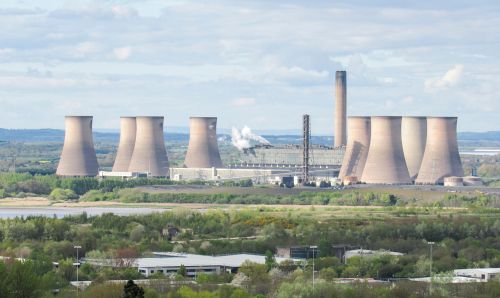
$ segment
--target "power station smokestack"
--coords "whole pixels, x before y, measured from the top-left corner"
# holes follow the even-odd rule
[[[347,142],[346,139],[346,71],[336,71],[336,94],[335,117],[335,147],[341,146],[345,146]]]
[[[416,184],[443,184],[445,177],[454,176],[463,177],[464,173],[458,149],[457,138],[457,117],[427,117],[427,137],[425,150],[419,173],[416,180]]]
[[[405,160],[402,146],[401,131],[401,125],[402,117],[394,116],[376,116],[371,118],[371,130],[370,145],[368,154],[361,180],[362,182],[380,184],[410,184],[411,181]]]
[[[121,117],[120,119],[121,125],[119,146],[112,171],[115,172],[128,172],[130,162],[134,149],[136,137],[136,117]]]
[[[217,126],[217,118],[213,117],[190,117],[190,138],[187,152],[184,164],[186,168],[209,168],[214,167],[218,168],[223,167],[218,147],[216,130]]]
[[[133,153],[130,162],[128,172],[148,172],[150,176],[157,177],[164,177],[168,176],[169,165],[165,146],[163,129],[164,117],[136,117],[136,139]]]
[[[424,153],[427,134],[427,117],[405,117],[402,118],[402,124],[401,128],[402,132],[402,142],[405,159],[410,177],[413,182],[416,178],[419,171]]]
[[[65,138],[63,148],[57,170],[56,174],[60,176],[97,176],[99,171],[98,164],[94,147],[92,132],[92,126],[93,116],[65,116]]]
[[[355,176],[359,181],[361,178],[366,161],[370,144],[371,130],[371,121],[370,117],[351,117],[348,118],[348,139],[346,151],[339,174],[339,178],[342,179],[346,176]]]

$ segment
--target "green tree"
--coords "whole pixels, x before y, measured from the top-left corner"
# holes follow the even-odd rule
[[[277,263],[274,254],[269,250],[267,250],[265,254],[265,263],[267,267],[267,271],[269,271],[274,267],[278,264]]]
[[[187,269],[186,268],[182,263],[181,266],[180,266],[178,271],[177,274],[181,276],[186,277],[187,273]]]
[[[144,298],[144,289],[136,284],[135,284],[133,280],[128,280],[128,281],[124,287],[124,292],[123,297],[126,298]]]

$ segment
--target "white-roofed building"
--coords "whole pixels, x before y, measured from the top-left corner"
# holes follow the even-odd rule
[[[474,268],[472,269],[460,269],[454,270],[454,275],[457,276],[462,277],[473,278],[478,279],[482,281],[488,281],[496,278],[500,278],[500,268]]]
[[[377,257],[386,255],[395,256],[403,256],[404,254],[402,253],[385,250],[372,250],[360,249],[356,249],[354,250],[349,250],[345,252],[345,258],[346,260],[353,257]]]
[[[265,256],[253,254],[237,254],[214,256],[167,252],[154,252],[155,257],[145,258],[138,258],[133,261],[132,266],[138,269],[138,271],[147,277],[153,274],[160,273],[167,275],[177,273],[182,265],[186,268],[187,276],[193,277],[200,273],[209,274],[218,274],[224,272],[230,272],[235,273],[246,260],[260,264],[265,264]],[[100,266],[112,266],[113,262],[109,260],[86,260],[88,263]],[[299,261],[294,259],[277,257],[276,260],[279,263],[285,260]]]

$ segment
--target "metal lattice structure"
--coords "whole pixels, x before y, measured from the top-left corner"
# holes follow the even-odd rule
[[[303,117],[303,161],[302,159],[303,167],[303,171],[302,175],[303,179],[303,183],[306,183],[309,179],[309,174],[310,144],[310,138],[311,138],[310,134],[311,130],[310,125],[310,116],[306,114]]]

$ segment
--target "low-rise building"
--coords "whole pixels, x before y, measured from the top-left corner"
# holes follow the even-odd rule
[[[165,275],[176,274],[182,266],[186,269],[186,275],[193,278],[199,274],[219,274],[223,272],[236,273],[245,261],[261,264],[265,264],[265,256],[252,254],[237,254],[214,256],[168,252],[154,252],[154,257],[131,259],[130,262],[120,262],[123,263],[129,263],[131,267],[135,268],[147,278],[151,275],[160,273]],[[98,260],[86,259],[84,262],[98,266],[107,266],[114,267],[117,262],[113,260]],[[276,257],[276,261],[279,263],[285,260],[291,260],[287,258]]]
[[[277,256],[281,258],[303,259],[307,259],[311,258],[316,257],[318,256],[319,250],[317,246],[291,246],[289,247],[277,247]]]
[[[356,249],[354,250],[349,250],[345,252],[345,258],[346,260],[353,257],[377,257],[386,255],[395,256],[400,256],[405,255],[402,253],[385,250],[372,250],[360,249]]]
[[[500,278],[500,268],[474,268],[472,269],[460,269],[454,270],[454,275],[457,276],[461,277],[474,278],[482,281],[486,281],[486,282],[496,278]]]

